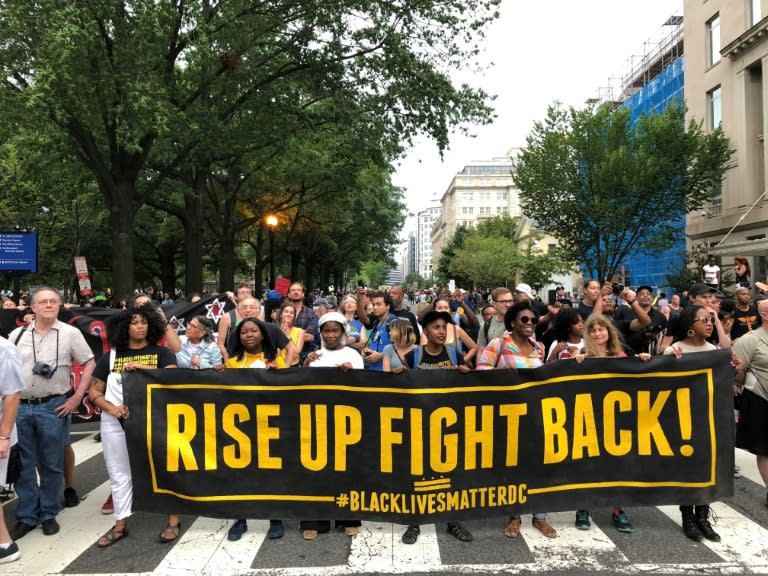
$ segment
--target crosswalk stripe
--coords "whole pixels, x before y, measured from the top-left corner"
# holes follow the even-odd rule
[[[203,571],[213,574],[224,574],[249,570],[255,556],[264,541],[270,522],[264,520],[248,520],[248,530],[239,541],[232,542],[227,539],[227,532],[233,521],[227,520],[198,517],[153,572],[157,576],[172,574],[197,574]]]
[[[381,572],[426,572],[438,569],[442,566],[436,531],[434,524],[422,525],[420,534],[416,543],[412,545],[402,543],[401,537],[407,527],[388,523],[363,522],[359,534],[353,538],[348,563],[350,569],[358,571]]]
[[[768,551],[765,547],[765,542],[768,542],[768,530],[744,516],[734,509],[723,502],[716,502],[710,505],[718,518],[714,529],[721,537],[721,542],[712,542],[705,539],[701,542],[724,560],[723,567],[739,567],[743,570],[745,566],[758,570],[768,570]],[[678,524],[682,525],[681,513],[678,506],[659,506],[658,508]]]
[[[764,483],[757,468],[755,455],[752,454],[744,450],[736,448],[735,451],[735,464],[740,467],[740,474],[744,477],[762,486]]]
[[[101,442],[95,441],[96,432],[83,436],[71,444],[75,454],[75,461],[76,465],[81,464],[93,457],[102,453]]]
[[[17,562],[4,565],[3,571],[9,574],[54,574],[61,571],[95,543],[97,539],[113,525],[115,519],[111,516],[95,515],[90,507],[81,505],[73,508],[64,508],[58,517],[62,527],[57,535],[45,536],[39,528],[29,533],[20,541],[21,559]],[[110,491],[109,482],[104,482],[89,494],[94,501],[102,502]]]
[[[415,545],[405,545],[400,540],[406,526],[375,522],[363,522],[359,534],[350,540],[350,551],[346,561],[337,565],[323,566],[318,555],[318,565],[260,568],[258,555],[265,541],[269,523],[265,520],[248,520],[249,529],[238,542],[229,542],[226,536],[232,521],[197,517],[151,572],[133,572],[130,576],[149,576],[244,573],[260,576],[335,576],[376,573],[399,574],[405,573],[486,572],[513,574],[559,572],[576,569],[587,572],[611,570],[637,575],[655,571],[673,574],[701,573],[717,574],[768,573],[768,529],[727,504],[718,502],[711,505],[719,518],[715,528],[722,537],[720,544],[707,541],[690,546],[705,546],[722,561],[712,562],[651,564],[630,561],[613,533],[605,533],[595,522],[589,531],[580,531],[573,526],[574,512],[550,513],[550,521],[559,533],[557,538],[549,540],[532,527],[530,514],[523,517],[520,544],[529,548],[531,554],[523,561],[510,559],[508,563],[499,562],[460,564],[462,558],[449,548],[444,549],[451,559],[446,564],[441,556],[441,537],[443,547],[450,539],[433,524],[422,525],[420,537]],[[2,574],[58,574],[92,548],[97,538],[112,526],[115,518],[98,514],[98,507],[83,505],[61,511],[62,530],[56,536],[44,536],[39,528],[21,540],[21,560],[3,566]],[[87,433],[73,443],[78,465],[102,453],[101,443],[94,441],[94,433]],[[757,470],[754,456],[742,450],[736,450],[736,461],[744,478],[761,486],[763,482]],[[103,482],[88,494],[90,502],[102,502],[109,492],[109,482]],[[677,506],[658,506],[660,511],[680,526],[680,513]],[[309,547],[306,551],[309,562],[318,551]],[[486,527],[485,532],[474,533],[478,539],[488,536]],[[114,570],[116,566],[103,566],[108,570]]]

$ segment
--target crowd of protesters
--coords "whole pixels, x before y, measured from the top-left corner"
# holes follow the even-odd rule
[[[591,358],[624,357],[646,361],[657,354],[680,355],[721,348],[733,348],[735,405],[740,411],[736,444],[755,454],[759,471],[768,486],[768,434],[763,423],[768,421],[768,300],[752,301],[761,291],[749,283],[748,270],[741,269],[733,300],[722,294],[719,273],[708,266],[700,282],[668,299],[649,285],[633,289],[586,279],[581,297],[572,297],[560,286],[543,302],[525,282],[484,292],[466,289],[405,290],[397,285],[386,290],[370,290],[362,286],[347,294],[308,294],[302,283],[294,282],[284,294],[271,290],[258,300],[247,283],[227,294],[232,309],[223,315],[216,327],[206,315],[190,318],[181,337],[166,321],[161,305],[145,294],[121,301],[105,297],[103,303],[121,309],[108,320],[108,335],[112,351],[96,361],[81,332],[57,319],[63,301],[53,288],[41,288],[17,304],[22,325],[0,342],[0,396],[0,484],[4,483],[10,446],[18,443],[22,470],[15,486],[19,499],[14,526],[8,531],[0,514],[0,563],[14,560],[21,554],[16,541],[39,526],[45,535],[57,534],[62,495],[65,507],[80,503],[70,478],[74,462],[69,445],[69,418],[85,395],[101,412],[101,438],[112,491],[101,512],[114,514],[116,524],[95,543],[104,549],[127,537],[133,494],[122,422],[131,412],[123,402],[120,376],[124,371],[182,367],[201,370],[260,369],[325,366],[402,373],[409,370],[450,369],[458,371],[531,368],[552,362],[587,361]],[[709,506],[681,504],[683,533],[692,540],[720,540],[711,523]],[[311,541],[331,529],[330,519],[308,519],[299,524],[304,538]],[[182,532],[180,517],[169,510],[167,524],[159,533],[158,542],[174,542]],[[609,511],[612,524],[624,534],[635,530],[624,510],[618,504]],[[558,535],[544,511],[533,513],[532,526],[549,539]],[[473,540],[473,534],[457,520],[447,523],[447,532],[464,543]],[[522,519],[515,515],[507,520],[502,531],[511,539],[520,535]],[[229,540],[239,540],[248,528],[246,519],[237,519],[228,530]],[[69,370],[75,362],[84,368],[81,384],[74,390],[69,384]],[[359,531],[360,521],[336,521],[336,527],[352,538]],[[590,528],[590,512],[579,508],[574,526],[585,531]],[[405,529],[401,541],[413,545],[421,534],[418,524]],[[272,518],[267,537],[277,539],[284,535],[283,521]]]

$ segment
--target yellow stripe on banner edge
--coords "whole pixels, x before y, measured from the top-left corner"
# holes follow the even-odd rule
[[[669,378],[687,376],[708,375],[711,379],[711,368],[680,372],[653,372],[638,374],[614,373],[603,373],[557,377],[543,380],[512,385],[444,387],[440,388],[402,388],[380,387],[361,387],[333,384],[283,385],[237,385],[215,384],[166,384],[156,383],[147,385],[147,389],[202,389],[252,391],[300,391],[313,390],[346,391],[364,393],[386,393],[410,395],[466,393],[508,391],[522,390],[555,383],[585,380],[622,378],[632,379]]]
[[[661,482],[620,481],[613,481],[609,482],[582,483],[574,484],[569,484],[540,488],[528,488],[527,493],[531,495],[576,490],[617,487],[657,488],[664,487],[701,488],[710,487],[715,485],[715,481],[697,482],[667,481]]]
[[[288,501],[311,502],[335,502],[335,496],[316,496],[294,495],[273,495],[269,494],[251,495],[206,496],[192,496],[165,489],[155,489],[154,493],[171,495],[184,500],[202,502],[231,501]]]

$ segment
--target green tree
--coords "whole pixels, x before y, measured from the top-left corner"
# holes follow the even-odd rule
[[[514,180],[519,188],[523,212],[541,228],[557,237],[565,254],[581,263],[598,278],[612,277],[624,258],[632,251],[647,251],[674,232],[676,224],[685,213],[698,209],[712,196],[714,184],[720,181],[731,154],[726,137],[720,128],[706,134],[699,123],[691,121],[686,129],[683,106],[670,105],[663,113],[642,116],[632,125],[629,110],[606,105],[578,110],[556,104],[549,107],[546,119],[536,122],[516,165]]]
[[[499,236],[487,236],[471,233],[465,239],[462,247],[456,251],[449,265],[449,271],[455,278],[468,278],[472,280],[465,286],[473,286],[477,284],[485,286],[502,286],[514,283],[516,273],[523,265],[523,260],[520,256],[513,240]]]
[[[379,261],[367,261],[362,263],[360,277],[364,280],[366,285],[373,289],[377,289],[384,284],[388,270],[391,266],[391,262]]]
[[[352,0],[319,3],[307,0],[204,2],[137,0],[94,0],[83,2],[5,0],[0,11],[0,102],[5,116],[20,124],[58,134],[95,180],[110,218],[111,258],[115,292],[126,293],[134,289],[134,249],[135,215],[150,197],[164,193],[163,182],[202,147],[220,141],[220,149],[200,154],[204,177],[211,174],[209,161],[229,158],[232,138],[217,138],[231,122],[242,128],[249,113],[289,108],[300,121],[308,103],[344,95],[386,125],[387,159],[394,158],[417,134],[426,134],[445,150],[452,128],[490,121],[489,97],[481,90],[452,83],[449,74],[474,60],[485,26],[497,17],[498,0],[360,2]],[[199,219],[202,187],[198,185],[184,201],[191,202],[192,220]],[[202,247],[189,236],[200,232],[193,220],[187,224],[187,249]],[[226,175],[230,190],[240,187],[235,169]],[[189,254],[185,259],[191,272],[203,254]],[[239,155],[235,160],[247,170],[254,168]]]
[[[455,279],[459,286],[472,286],[472,276],[462,275],[457,275],[457,271],[452,271],[452,263],[456,253],[464,247],[464,243],[467,237],[470,233],[470,229],[465,226],[459,226],[441,250],[435,273],[440,280],[442,284],[447,284],[449,279]]]

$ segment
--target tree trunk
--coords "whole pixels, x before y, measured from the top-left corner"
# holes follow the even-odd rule
[[[105,192],[105,196],[109,198],[108,206],[110,211],[112,283],[112,293],[118,295],[132,295],[135,287],[134,276],[134,213],[135,182],[126,180],[110,183],[110,189]]]
[[[204,191],[206,170],[198,170],[195,183],[185,195],[184,244],[184,293],[188,295],[194,292],[201,292],[203,285],[203,237],[202,196]]]

